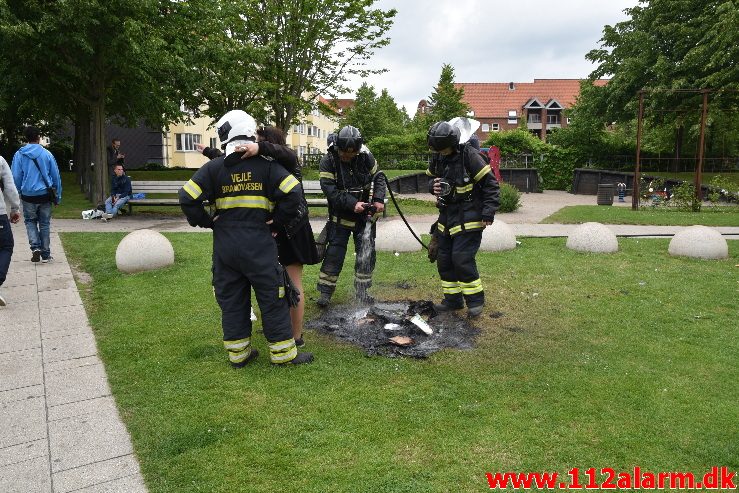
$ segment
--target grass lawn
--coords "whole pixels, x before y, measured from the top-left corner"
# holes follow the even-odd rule
[[[256,362],[241,370],[231,370],[221,343],[220,316],[210,285],[211,236],[194,233],[167,234],[175,249],[176,265],[156,272],[124,275],[115,270],[115,249],[123,234],[66,233],[61,236],[71,263],[91,276],[80,288],[121,415],[127,425],[150,492],[464,492],[487,491],[486,471],[566,471],[573,467],[627,470],[636,465],[651,472],[685,470],[702,474],[713,465],[739,469],[739,387],[737,297],[739,286],[739,242],[730,242],[730,259],[721,262],[668,257],[666,239],[619,239],[621,251],[610,255],[580,254],[564,248],[565,239],[524,239],[515,251],[477,256],[487,297],[487,310],[478,323],[482,331],[474,351],[441,351],[427,360],[368,358],[358,349],[309,331],[306,348],[317,355],[314,364],[291,368],[271,368],[263,336],[257,332],[253,340],[262,353]],[[380,299],[437,299],[441,291],[435,269],[421,252],[398,256],[379,252],[373,292]],[[350,251],[334,301],[349,299],[353,258]],[[314,299],[318,267],[310,266],[305,273],[307,296]],[[317,314],[313,301],[308,302],[307,319]],[[495,310],[504,315],[494,319],[487,315]]]
[[[544,219],[541,223],[552,223],[575,224],[590,222],[597,222],[607,224],[662,225],[688,226],[693,225],[718,226],[739,226],[739,207],[733,206],[704,206],[700,213],[687,212],[665,209],[655,209],[648,207],[641,207],[636,211],[626,207],[618,207],[578,205],[565,207]]]

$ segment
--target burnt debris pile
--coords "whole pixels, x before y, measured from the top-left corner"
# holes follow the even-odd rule
[[[419,301],[389,302],[377,302],[372,305],[349,305],[335,306],[323,312],[321,316],[307,323],[307,327],[362,347],[368,355],[381,355],[390,357],[405,356],[424,358],[443,348],[471,349],[479,330],[472,326],[463,316],[465,312],[453,313],[438,313],[434,310],[432,301]]]

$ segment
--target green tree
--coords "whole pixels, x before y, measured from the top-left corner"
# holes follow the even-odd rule
[[[455,117],[466,116],[470,109],[469,105],[463,100],[464,92],[463,87],[455,88],[454,83],[454,68],[449,64],[443,64],[441,74],[438,83],[428,100],[429,103],[432,108],[430,113],[432,121],[439,121],[443,120],[447,121]]]
[[[386,34],[396,13],[394,8],[386,11],[371,8],[376,0],[339,0],[331,2],[322,2],[318,0],[238,0],[231,3],[230,29],[217,35],[230,38],[224,46],[241,56],[242,68],[251,79],[237,78],[239,84],[226,84],[203,94],[209,106],[208,114],[215,117],[232,108],[238,102],[243,102],[242,108],[249,110],[256,116],[265,113],[263,118],[286,130],[299,116],[315,108],[317,94],[331,95],[346,91],[345,83],[350,75],[366,76],[384,69],[367,69],[365,63],[377,49],[390,43]]]
[[[409,119],[404,109],[399,109],[395,101],[385,88],[378,97],[373,87],[364,82],[357,91],[353,106],[347,109],[340,121],[340,126],[349,125],[357,127],[367,141],[383,136],[400,135],[405,133],[409,123]]]
[[[697,135],[701,95],[680,90],[708,88],[720,91],[711,94],[711,113],[709,120],[717,129],[733,128],[738,117],[736,110],[739,99],[739,66],[736,62],[739,57],[739,31],[735,27],[739,22],[739,5],[733,0],[648,0],[626,11],[631,18],[614,26],[604,26],[601,48],[590,51],[585,57],[599,66],[590,74],[591,81],[602,77],[612,77],[606,86],[594,87],[581,95],[582,108],[581,117],[596,119],[603,123],[617,122],[622,123],[635,119],[638,107],[638,91],[645,89],[649,91],[645,101],[645,129],[654,128],[658,135],[646,138],[656,145],[665,140],[664,135],[670,136],[675,157],[680,157],[685,139]],[[707,150],[723,141],[719,135],[712,135],[709,125]]]
[[[14,0],[1,3],[0,34],[4,54],[9,56],[14,70],[28,81],[35,81],[32,97],[35,122],[54,117],[66,117],[75,123],[75,159],[80,164],[81,182],[90,199],[96,202],[104,199],[109,182],[106,150],[105,121],[109,116],[129,123],[142,118],[159,125],[180,115],[179,107],[180,91],[187,93],[189,88],[183,85],[181,75],[189,73],[187,59],[181,56],[184,43],[176,40],[189,39],[193,31],[177,22],[187,20],[187,16],[179,14],[195,5],[207,4],[201,0],[186,2],[120,0],[113,5],[103,0],[70,0],[63,2],[38,2],[34,0]]]

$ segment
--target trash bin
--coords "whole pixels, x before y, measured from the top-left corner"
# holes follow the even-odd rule
[[[613,205],[614,188],[614,184],[598,184],[597,201],[597,205]]]

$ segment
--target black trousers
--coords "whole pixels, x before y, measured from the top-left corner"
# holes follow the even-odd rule
[[[320,270],[317,288],[319,292],[333,294],[335,290],[339,275],[343,267],[350,235],[353,235],[356,255],[355,264],[355,287],[357,292],[366,291],[371,286],[372,276],[376,262],[375,240],[376,232],[376,223],[372,221],[368,235],[366,231],[367,222],[358,220],[354,228],[349,228],[335,224],[331,224],[326,254]]]
[[[444,303],[453,308],[462,308],[465,302],[469,308],[484,304],[484,293],[475,259],[476,254],[481,244],[482,230],[460,233],[454,236],[449,236],[437,233],[438,237],[438,248],[437,267],[441,279],[444,296]]]
[[[14,248],[14,239],[11,228],[11,224],[7,215],[0,215],[0,286],[5,282]]]
[[[241,226],[237,223],[219,224],[217,220],[214,229],[213,258],[213,284],[216,298],[222,312],[222,323],[224,342],[249,338],[252,330],[251,313],[251,289],[254,289],[256,297],[261,313],[265,338],[271,343],[292,339],[292,331],[287,300],[284,295],[282,268],[277,259],[277,247],[267,225]]]

